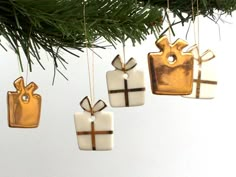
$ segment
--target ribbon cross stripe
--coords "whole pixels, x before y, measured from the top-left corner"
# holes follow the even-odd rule
[[[200,98],[200,88],[201,83],[206,84],[208,84],[217,85],[217,81],[205,80],[201,80],[202,71],[201,70],[202,63],[205,62],[212,60],[214,57],[215,59],[215,57],[214,53],[210,50],[209,49],[204,52],[200,57],[199,52],[200,54],[199,49],[197,45],[192,46],[189,50],[193,55],[195,60],[199,61],[198,62],[199,69],[198,70],[198,78],[193,80],[193,82],[195,82],[197,84],[196,89],[196,98]]]
[[[137,64],[134,58],[130,58],[125,64],[121,61],[121,59],[120,55],[117,55],[112,62],[112,64],[115,68],[116,70],[123,71],[125,74],[128,71],[132,70]],[[125,102],[125,106],[128,107],[129,107],[129,92],[136,92],[145,91],[145,87],[137,88],[129,88],[128,85],[128,80],[124,78],[124,89],[110,90],[107,92],[110,94],[123,93],[124,91]]]
[[[90,100],[87,95],[80,103],[81,106],[83,110],[87,111],[87,112],[91,113],[91,117],[92,116],[97,112],[99,112],[101,111],[107,106],[104,101],[100,100],[97,101],[92,107]],[[79,136],[84,135],[91,135],[92,149],[92,150],[96,150],[96,142],[95,135],[100,135],[113,134],[113,132],[112,130],[96,131],[95,129],[95,125],[93,120],[91,123],[91,131],[78,131],[75,133]]]

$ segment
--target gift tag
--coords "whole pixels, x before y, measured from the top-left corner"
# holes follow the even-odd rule
[[[107,81],[107,85],[109,96],[110,105],[113,107],[121,107],[138,106],[143,105],[145,100],[145,87],[144,76],[144,72],[136,69],[137,62],[136,64],[136,62],[132,57],[127,63],[123,64],[119,55],[118,54],[112,62],[112,64],[115,68],[116,69],[113,71],[108,71],[106,75]]]
[[[19,77],[14,83],[14,85],[16,89],[16,91],[9,91],[7,95],[8,105],[8,119],[9,127],[28,128],[33,128],[38,127],[40,118],[41,106],[41,96],[33,93],[38,87],[37,86],[34,82],[32,82],[26,86],[24,86],[24,82],[23,77]]]
[[[194,72],[193,89],[192,94],[184,96],[184,97],[188,98],[207,99],[211,99],[215,97],[216,88],[217,84],[217,80],[216,73],[215,64],[214,60],[211,59],[215,58],[215,54],[210,50],[206,50],[200,57],[199,52],[199,48],[195,45],[189,49],[189,52],[192,52],[194,56]]]
[[[82,150],[111,150],[113,147],[113,114],[110,112],[106,112],[102,110],[106,107],[106,104],[101,100],[99,100],[92,108],[92,106],[88,97],[86,97],[80,102],[81,106],[84,110],[84,112],[79,112],[75,113],[74,118],[75,116],[75,126],[77,134],[77,138],[79,147]]]
[[[156,45],[161,51],[157,53],[148,53],[148,62],[150,77],[151,86],[153,94],[176,95],[184,95],[191,94],[192,90],[193,74],[193,54],[189,52],[182,52],[182,50],[189,44],[183,40],[179,39],[172,44],[170,44],[167,37],[163,36],[158,40],[156,41]]]

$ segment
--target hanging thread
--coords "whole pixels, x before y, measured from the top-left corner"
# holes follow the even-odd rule
[[[193,0],[191,0],[192,10],[192,19],[193,25],[194,39],[194,43],[197,44],[196,33],[195,20],[195,15],[194,4]]]
[[[167,0],[167,15],[168,27],[169,39],[171,42],[171,25],[169,17],[170,11],[170,4],[169,0]]]
[[[123,60],[124,62],[123,63],[123,67],[125,71],[126,58],[125,49],[125,41],[123,41],[122,43],[123,47],[122,45],[123,49]]]
[[[199,32],[200,28],[199,15],[199,1],[197,0],[197,13],[196,11],[197,19],[197,29],[198,27],[197,31],[198,39],[198,43],[197,43],[200,51],[200,45],[199,47],[200,43],[200,39]]]
[[[18,60],[18,64],[19,76],[22,76],[24,79],[23,74],[24,72],[21,68],[21,62],[19,60],[21,59],[19,58]],[[25,79],[25,84],[28,85],[28,79],[29,73],[28,75],[29,69],[28,63],[27,63]]]
[[[29,65],[27,64],[26,73],[26,77],[25,80],[27,86],[28,84],[28,78],[29,72],[28,74],[29,70]]]
[[[89,57],[88,46],[89,48],[88,44],[89,42],[87,34],[86,19],[86,1],[84,0],[83,3],[84,3],[83,10],[83,16],[84,26],[85,40],[86,54],[87,60],[87,64],[89,79],[89,83],[90,93],[91,103],[94,104],[94,96],[95,98],[94,91],[95,93],[94,88],[94,56],[93,54],[92,61],[92,70],[90,67],[91,63],[90,65]]]
[[[92,86],[93,84],[92,89],[93,96],[91,97],[93,97],[93,101],[95,101],[95,76],[94,78],[95,74],[95,70],[94,57],[95,59],[94,54],[96,53],[92,52]]]
[[[196,2],[196,17],[195,15],[194,4],[193,0],[191,0],[192,6],[192,13],[193,23],[194,39],[194,43],[198,45],[199,48],[199,42],[200,44],[199,40],[200,36],[199,38],[199,28],[200,30],[199,23],[199,4],[198,0]],[[197,31],[196,28],[196,23],[197,25]]]
[[[19,62],[20,58],[18,58],[18,65],[19,75],[21,76],[22,75],[22,71],[20,61]]]

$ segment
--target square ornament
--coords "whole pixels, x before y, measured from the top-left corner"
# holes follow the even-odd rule
[[[33,82],[29,83],[26,87],[24,84],[24,80],[23,77],[20,77],[14,81],[14,85],[16,89],[16,91],[8,91],[7,95],[8,107],[8,121],[9,127],[16,128],[34,128],[38,127],[40,119],[41,107],[41,103],[42,99],[40,95],[39,94],[35,94],[34,91],[39,87]]]
[[[118,54],[113,61],[112,64],[115,68],[116,69],[112,71],[108,71],[106,75],[107,81],[107,85],[110,105],[113,107],[124,107],[139,106],[144,104],[145,100],[145,89],[144,72],[135,68],[137,64],[136,61],[132,58],[126,63],[124,64],[121,60],[120,56]]]
[[[172,45],[166,36],[162,36],[161,38],[156,41],[156,46],[161,50],[158,52],[148,53],[148,62],[152,92],[153,94],[164,95],[186,95],[191,94],[192,90],[193,76],[193,56],[191,52],[185,52],[181,51],[189,44],[187,42],[181,39],[177,39]]]
[[[99,100],[92,108],[90,101],[88,97],[85,97],[81,102],[81,106],[84,110],[84,112],[79,112],[75,113],[74,118],[75,122],[75,126],[79,148],[82,150],[94,150],[99,151],[112,150],[113,146],[113,132],[114,128],[113,123],[113,114],[112,112],[108,112],[102,111],[106,106],[106,104],[101,100]]]
[[[195,45],[188,50],[193,53],[194,57],[194,66],[193,85],[193,89],[191,94],[190,95],[186,95],[183,97],[187,98],[206,99],[213,99],[215,96],[217,85],[216,62],[217,61],[213,60],[215,57],[214,53],[210,50],[206,50],[201,56],[199,53],[199,49],[197,45]]]

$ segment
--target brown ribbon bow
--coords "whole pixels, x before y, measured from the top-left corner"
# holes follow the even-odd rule
[[[104,101],[100,100],[98,100],[92,107],[91,102],[88,96],[85,97],[85,99],[84,97],[80,103],[81,106],[83,110],[84,110],[91,113],[91,115],[93,115],[97,112],[101,111],[102,110],[106,107],[107,107],[107,106]]]
[[[112,62],[112,64],[116,69],[121,71],[126,72],[134,68],[137,64],[135,59],[133,58],[131,58],[125,63],[122,62],[120,55],[117,55]]]

